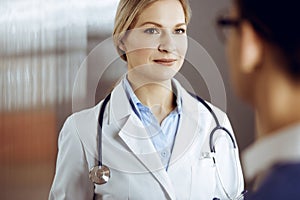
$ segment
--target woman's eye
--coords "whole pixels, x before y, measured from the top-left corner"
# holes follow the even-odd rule
[[[185,34],[186,32],[186,30],[182,28],[178,28],[180,29],[176,29],[175,32],[177,34]]]
[[[148,34],[159,34],[159,30],[156,28],[149,28],[144,31],[144,32]]]

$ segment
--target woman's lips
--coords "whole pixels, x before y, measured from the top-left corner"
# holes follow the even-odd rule
[[[172,66],[177,60],[178,59],[155,59],[154,62],[161,65],[168,66]]]

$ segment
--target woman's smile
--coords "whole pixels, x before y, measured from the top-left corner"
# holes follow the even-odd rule
[[[154,59],[153,61],[158,64],[165,66],[173,66],[177,61],[177,59],[171,58],[161,58],[159,59]]]

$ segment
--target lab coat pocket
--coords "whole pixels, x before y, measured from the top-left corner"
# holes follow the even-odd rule
[[[196,160],[195,161],[192,166],[192,184],[191,195],[191,199],[213,199],[216,187],[216,169],[212,158],[210,157],[200,158]]]

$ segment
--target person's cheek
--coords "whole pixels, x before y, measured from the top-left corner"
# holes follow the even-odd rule
[[[178,53],[181,59],[184,59],[185,56],[187,51],[188,46],[187,37],[185,36],[178,36],[178,38],[176,42],[177,42],[177,47]]]

